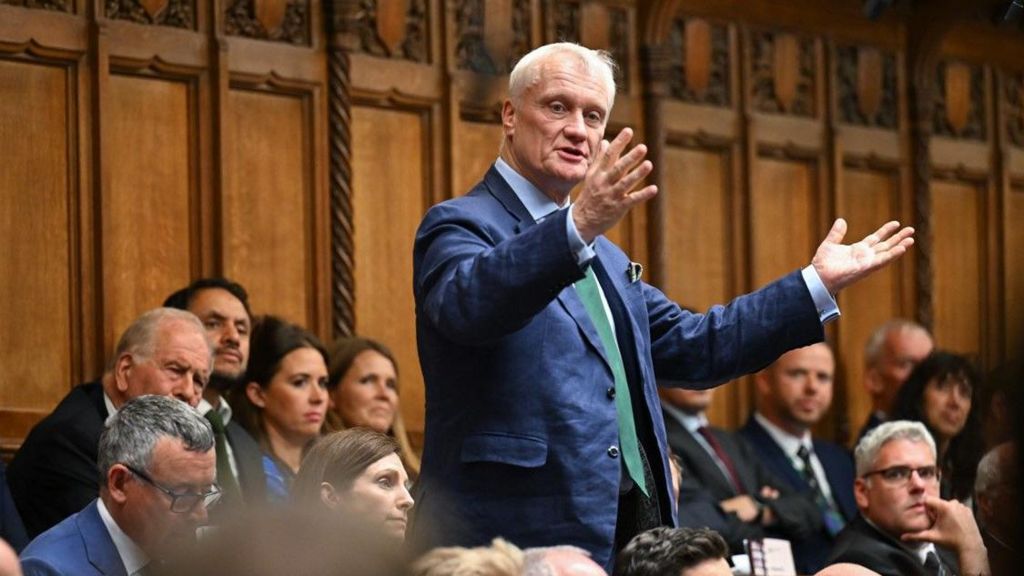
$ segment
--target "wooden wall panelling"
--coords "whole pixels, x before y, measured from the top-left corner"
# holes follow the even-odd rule
[[[830,226],[833,212],[827,138],[825,127],[826,111],[823,47],[820,39],[784,31],[749,29],[744,36],[744,75],[747,80],[744,97],[744,108],[749,119],[747,141],[749,204],[749,253],[751,289],[759,287],[809,263],[817,246]],[[831,410],[816,427],[816,432],[830,438],[836,437],[838,415],[845,411],[843,382],[837,379]]]
[[[401,377],[401,410],[414,444],[422,442],[424,393],[416,346],[414,302],[412,292],[412,249],[417,227],[429,206],[450,196],[445,168],[449,157],[444,113],[443,61],[440,40],[442,5],[432,0],[427,13],[418,12],[411,1],[405,13],[392,15],[390,30],[378,19],[374,28],[364,23],[366,31],[353,46],[351,124],[352,203],[354,246],[355,330],[360,335],[378,340],[389,346],[396,356]],[[422,53],[377,48],[388,37],[391,46],[403,46],[412,30],[430,31]]]
[[[14,43],[20,32],[4,29],[0,49],[0,134],[9,135],[0,141],[0,157],[4,158],[4,168],[0,173],[0,246],[0,314],[0,363],[6,370],[4,385],[0,387],[0,451],[11,453],[34,423],[45,414],[83,374],[81,330],[82,299],[78,296],[82,280],[82,260],[77,251],[81,208],[88,170],[80,165],[85,152],[80,136],[82,117],[88,117],[82,45],[71,35],[49,39],[46,44]],[[26,40],[38,38],[31,30],[20,30]]]
[[[849,225],[847,240],[861,239],[889,220],[912,221],[910,203],[905,192],[908,187],[905,166],[905,110],[900,55],[871,45],[833,44],[830,50],[832,78],[831,90],[833,139],[833,168],[835,176],[836,215],[844,217]],[[833,411],[838,419],[837,440],[855,441],[857,431],[871,411],[871,398],[863,387],[865,342],[875,329],[892,318],[905,317],[913,311],[912,303],[906,300],[912,278],[908,274],[909,259],[905,258],[840,293],[838,300],[843,316],[835,325],[838,371],[840,375],[843,412]]]
[[[742,225],[745,206],[742,145],[738,109],[738,53],[735,29],[726,23],[675,15],[663,38],[653,38],[645,50],[648,132],[655,169],[653,178],[661,191],[648,209],[651,280],[680,305],[699,312],[732,299],[745,285]],[[709,417],[717,424],[731,427],[743,423],[748,407],[744,401],[744,383],[723,386],[709,410]]]
[[[993,133],[990,118],[989,72],[980,66],[947,60],[939,63],[937,72],[939,80],[933,123],[936,136],[932,138],[930,154],[933,176],[930,188],[931,208],[934,332],[938,346],[973,356],[984,367],[989,367],[990,342],[989,323],[1004,321],[990,316],[993,297],[990,287],[998,288],[990,262],[989,203],[993,201],[995,181],[991,175]]]
[[[1001,225],[1004,233],[1002,248],[1002,270],[1003,302],[1005,307],[1006,329],[1002,352],[1006,360],[1017,359],[1024,348],[1024,227],[1019,224],[1024,221],[1024,72],[1013,71],[1000,73],[1000,104],[1002,177],[1002,204]]]
[[[198,218],[203,182],[204,151],[209,138],[203,120],[203,93],[208,91],[206,41],[202,34],[170,26],[114,20],[102,20],[98,27],[97,50],[97,87],[100,152],[99,161],[104,353],[109,356],[122,330],[141,312],[158,306],[168,294],[184,285],[199,271],[201,238]]]

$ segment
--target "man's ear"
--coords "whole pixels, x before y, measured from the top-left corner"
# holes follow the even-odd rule
[[[755,388],[759,395],[766,396],[770,394],[770,385],[768,372],[772,369],[769,367],[755,373],[754,378]]]
[[[859,509],[864,510],[868,508],[868,497],[867,492],[868,488],[866,479],[860,478],[856,478],[854,485],[854,494],[856,503]]]
[[[878,396],[882,394],[884,390],[884,383],[879,374],[876,368],[871,367],[865,372],[864,381],[865,388],[871,396]]]
[[[503,103],[501,113],[503,130],[506,137],[514,135],[515,119],[515,109],[510,99],[506,99]]]
[[[332,485],[328,482],[322,482],[320,486],[320,498],[324,505],[333,510],[337,508],[340,504],[340,496]]]
[[[265,399],[263,390],[259,384],[255,382],[249,382],[246,386],[246,396],[252,404],[260,408],[265,408]]]
[[[126,484],[133,480],[131,471],[121,464],[116,464],[107,471],[107,489],[113,501],[118,504],[124,504],[127,500]]]
[[[136,361],[132,354],[128,352],[124,352],[118,358],[115,364],[113,374],[115,389],[123,395],[127,394],[128,388],[128,381],[132,370],[136,365]]]

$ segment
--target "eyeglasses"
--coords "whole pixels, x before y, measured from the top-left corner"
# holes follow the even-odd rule
[[[146,474],[127,464],[121,463],[134,475],[162,492],[171,498],[170,511],[176,513],[191,513],[198,504],[202,503],[205,508],[209,508],[218,502],[222,494],[220,487],[214,484],[209,491],[202,493],[197,493],[189,491],[181,492],[175,492],[159,484]]]
[[[910,479],[912,474],[916,472],[918,476],[923,482],[928,483],[934,482],[938,479],[940,474],[938,468],[934,465],[913,468],[908,466],[893,466],[888,468],[872,471],[864,474],[861,478],[867,478],[873,475],[879,475],[888,484],[896,486],[906,484]]]

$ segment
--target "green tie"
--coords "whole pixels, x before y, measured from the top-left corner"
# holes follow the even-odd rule
[[[575,283],[575,287],[596,329],[612,370],[615,386],[615,398],[621,450],[628,474],[646,496],[649,496],[645,481],[633,413],[630,393],[619,348],[604,307],[597,278],[592,266],[587,269],[585,277]]]
[[[226,437],[226,431],[223,419],[216,409],[212,409],[204,415],[211,424],[215,439],[215,446],[217,481],[223,493],[224,502],[229,503],[241,502],[241,493],[238,482],[232,471],[227,450]]]

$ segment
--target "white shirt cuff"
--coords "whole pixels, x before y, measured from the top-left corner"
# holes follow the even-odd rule
[[[811,264],[802,270],[802,276],[809,291],[815,306],[818,312],[821,323],[825,324],[836,319],[841,315],[837,304],[835,300],[825,287],[818,274]]]
[[[571,251],[575,254],[578,265],[582,268],[593,259],[596,255],[592,245],[585,244],[576,227],[572,215],[573,206],[569,205],[566,224],[569,247]]]

